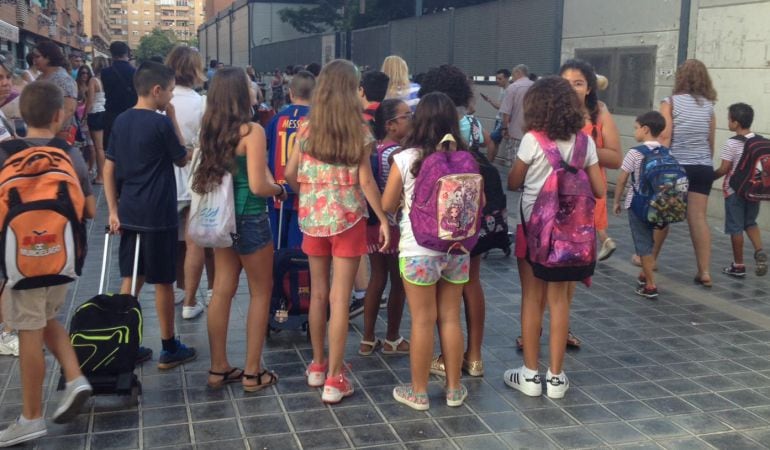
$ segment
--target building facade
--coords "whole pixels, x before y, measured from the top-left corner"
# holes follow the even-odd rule
[[[204,4],[203,0],[109,0],[109,28],[113,38],[126,41],[131,48],[137,48],[142,37],[148,35],[156,28],[173,33],[178,41],[186,43],[194,43],[197,36],[196,30],[203,22],[203,14]]]
[[[83,4],[84,30],[85,34],[88,38],[85,48],[86,53],[92,56],[107,56],[109,44],[111,43],[112,37],[109,25],[109,0],[85,0]]]

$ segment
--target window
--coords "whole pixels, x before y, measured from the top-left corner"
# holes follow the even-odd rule
[[[152,22],[147,20],[145,22],[144,20],[144,25],[148,26],[152,25]]]
[[[146,10],[144,11],[144,15],[150,15],[151,13],[150,11]]]
[[[132,10],[132,14],[134,15],[138,15],[139,13],[140,12],[136,10]]]
[[[590,62],[594,67],[597,73],[606,76],[609,81],[608,90],[599,92],[599,98],[606,103],[612,113],[627,115],[636,115],[653,109],[657,46],[647,46],[645,47],[626,47],[591,49],[580,49],[575,52],[576,57]]]
[[[132,35],[135,36],[137,36],[139,32],[137,31],[132,31]]]

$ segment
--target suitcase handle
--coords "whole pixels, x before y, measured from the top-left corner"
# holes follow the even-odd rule
[[[275,250],[280,250],[282,246],[282,237],[283,225],[284,209],[285,201],[282,200],[280,203],[279,215],[278,228],[278,232],[277,249]]]
[[[109,226],[105,226],[105,241],[103,253],[99,289],[99,296],[105,293],[107,286],[106,286],[108,275],[108,266],[111,266],[110,250],[112,245],[112,240]],[[137,233],[137,237],[135,247],[133,263],[133,267],[131,287],[131,295],[136,297],[136,291],[138,268],[141,234]]]

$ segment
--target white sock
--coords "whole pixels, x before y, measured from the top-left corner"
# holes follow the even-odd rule
[[[42,418],[32,419],[28,419],[23,416],[23,414],[19,416],[18,423],[22,425],[26,425],[26,424],[38,422],[39,421],[44,419]]]
[[[66,388],[67,388],[71,387],[74,383],[84,377],[82,375],[76,378],[71,381],[65,383]]]
[[[558,374],[554,374],[549,368],[547,375],[548,378],[556,377],[560,379],[561,380],[563,380],[565,376],[563,371]]]
[[[355,289],[353,293],[354,299],[359,300],[361,300],[365,298],[366,290],[359,290]]]
[[[532,370],[528,368],[524,365],[522,365],[521,372],[522,376],[525,378],[531,378],[538,374],[538,370]]]

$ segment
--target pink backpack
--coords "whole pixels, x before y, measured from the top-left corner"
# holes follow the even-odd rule
[[[457,254],[470,253],[478,241],[482,208],[483,180],[479,172],[479,167],[471,152],[461,150],[449,151],[436,151],[425,158],[415,182],[413,202],[409,215],[415,239],[419,245],[437,251]]]
[[[528,257],[536,277],[548,281],[581,281],[593,275],[596,258],[596,243],[594,217],[595,200],[586,171],[584,169],[588,137],[582,131],[577,134],[571,162],[567,164],[562,158],[556,143],[548,138],[546,134],[541,132],[533,132],[553,170],[546,180],[536,199],[530,218],[526,226]]]

